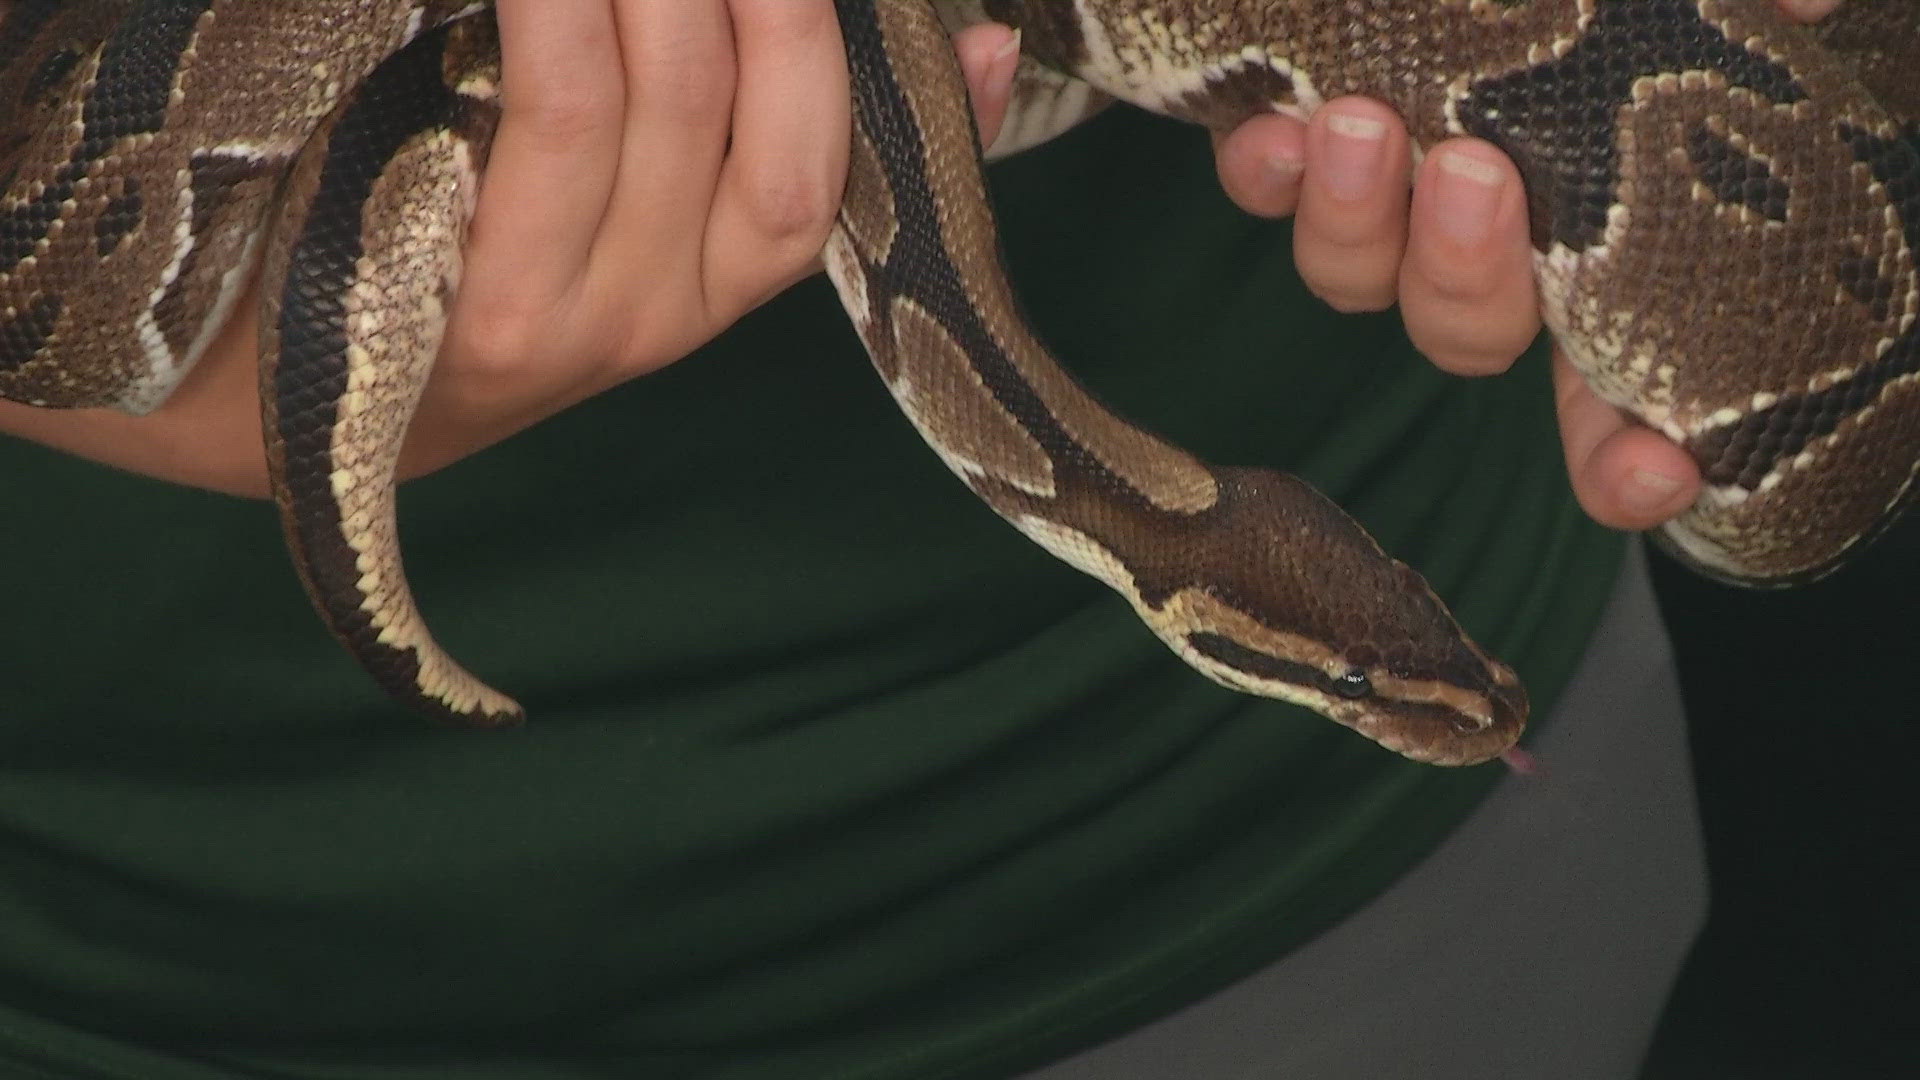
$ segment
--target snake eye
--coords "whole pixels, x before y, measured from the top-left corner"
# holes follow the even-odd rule
[[[1332,681],[1333,690],[1343,697],[1350,699],[1359,699],[1373,695],[1373,687],[1365,671],[1359,668],[1353,668]]]

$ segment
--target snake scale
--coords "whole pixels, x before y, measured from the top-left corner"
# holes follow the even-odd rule
[[[1408,757],[1446,765],[1483,761],[1510,748],[1526,720],[1526,697],[1513,673],[1473,644],[1426,583],[1300,480],[1272,471],[1213,467],[1112,415],[1056,366],[1022,320],[1003,272],[963,83],[939,19],[991,17],[1021,26],[1030,56],[1119,99],[1221,129],[1265,109],[1304,115],[1333,95],[1367,93],[1395,105],[1423,145],[1456,133],[1487,137],[1513,156],[1527,181],[1538,279],[1548,326],[1596,389],[1691,451],[1708,483],[1697,505],[1666,529],[1665,542],[1708,574],[1760,584],[1820,575],[1885,525],[1911,495],[1920,459],[1920,11],[1912,0],[1854,0],[1817,33],[1786,25],[1763,0],[836,0],[856,97],[850,180],[826,254],[829,272],[876,368],[907,416],[947,465],[993,509],[1054,554],[1116,588],[1173,651],[1218,683],[1304,704]],[[261,390],[273,487],[296,566],[325,622],[387,691],[435,716],[482,725],[518,718],[520,708],[461,669],[433,643],[405,585],[394,518],[394,461],[460,278],[460,246],[497,113],[499,57],[490,4],[462,0],[21,0],[0,26],[0,395],[40,406],[154,409],[186,374],[255,272],[265,276]]]

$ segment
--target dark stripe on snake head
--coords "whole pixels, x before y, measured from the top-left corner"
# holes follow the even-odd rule
[[[1473,709],[1487,711],[1474,717],[1446,704],[1421,698],[1402,699],[1372,681],[1364,669],[1356,667],[1336,677],[1314,667],[1262,653],[1221,634],[1199,632],[1186,635],[1186,644],[1203,657],[1257,679],[1311,688],[1324,697],[1327,709],[1370,737],[1392,737],[1375,718],[1377,709],[1390,707],[1397,735],[1431,745],[1458,746],[1463,760],[1484,758],[1486,753],[1470,747],[1503,748],[1510,743],[1525,714],[1524,696],[1511,687],[1501,687],[1495,696],[1477,698]],[[1428,680],[1415,680],[1400,689],[1423,688],[1446,695],[1453,692]],[[1382,676],[1387,683],[1395,682],[1391,676]]]
[[[1256,677],[1316,688],[1331,697],[1358,699],[1369,696],[1372,691],[1364,672],[1357,668],[1342,678],[1335,678],[1316,668],[1250,648],[1224,635],[1206,632],[1186,634],[1187,643],[1203,656]]]
[[[1632,102],[1637,80],[1663,74],[1709,71],[1778,105],[1806,100],[1807,93],[1787,68],[1735,41],[1704,19],[1694,0],[1601,0],[1584,36],[1557,59],[1475,84],[1458,106],[1458,118],[1468,133],[1493,142],[1508,153],[1523,174],[1529,195],[1535,247],[1544,252],[1556,243],[1578,252],[1600,243],[1612,207],[1618,202],[1619,150],[1615,135],[1618,113]]]

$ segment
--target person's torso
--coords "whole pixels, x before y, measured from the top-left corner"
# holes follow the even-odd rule
[[[601,397],[401,493],[412,581],[441,640],[531,710],[523,730],[465,734],[430,728],[379,697],[310,616],[266,507],[130,478],[18,444],[0,445],[14,525],[0,541],[8,601],[0,653],[0,1060],[62,1076],[551,1077],[989,1076],[1174,1006],[1280,954],[1376,892],[1448,832],[1499,773],[1413,766],[1300,709],[1222,691],[1167,654],[1112,592],[1056,562],[989,513],[920,444],[870,372],[828,289],[818,278],[777,299],[693,359]],[[1288,466],[1323,487],[1433,581],[1477,639],[1520,669],[1543,716],[1578,657],[1608,589],[1620,542],[1584,521],[1565,485],[1540,356],[1505,378],[1466,383],[1436,373],[1408,347],[1395,314],[1342,318],[1304,296],[1283,226],[1245,218],[1220,195],[1201,133],[1118,111],[996,172],[1014,280],[1044,340],[1118,409],[1216,462]]]

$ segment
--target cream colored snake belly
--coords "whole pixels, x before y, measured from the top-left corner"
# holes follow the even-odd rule
[[[1854,0],[1818,34],[1782,23],[1769,0],[1014,0],[837,0],[856,99],[851,175],[827,255],[829,271],[883,381],[933,450],[990,507],[1052,553],[1114,587],[1176,654],[1218,683],[1303,704],[1409,757],[1446,765],[1483,761],[1510,748],[1526,721],[1526,698],[1512,672],[1474,645],[1426,584],[1302,481],[1273,471],[1212,466],[1113,415],[1071,380],[1026,327],[1003,272],[963,83],[936,10],[1015,22],[1033,56],[1118,98],[1220,128],[1267,109],[1304,114],[1336,94],[1365,93],[1394,103],[1423,142],[1472,133],[1511,154],[1527,179],[1544,313],[1556,337],[1597,390],[1692,451],[1708,482],[1698,505],[1666,529],[1666,542],[1709,574],[1761,584],[1824,573],[1886,524],[1912,495],[1920,447],[1920,6],[1904,0]],[[394,516],[394,462],[460,278],[460,244],[496,117],[499,63],[490,5],[463,0],[21,0],[0,32],[0,395],[43,406],[154,409],[188,372],[254,272],[266,279],[261,382],[269,467],[295,565],[330,629],[390,694],[431,714],[465,723],[500,724],[521,712],[436,647],[406,588]]]

